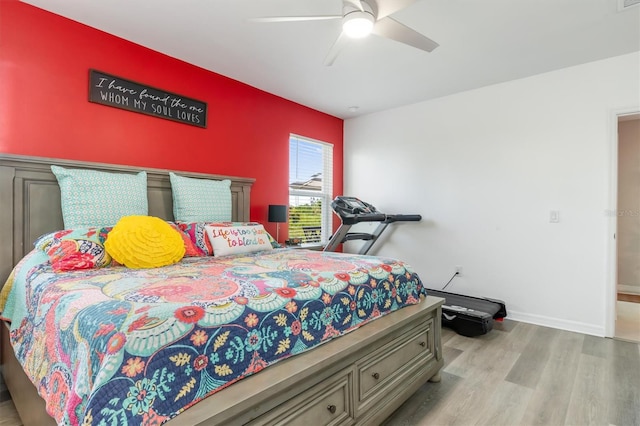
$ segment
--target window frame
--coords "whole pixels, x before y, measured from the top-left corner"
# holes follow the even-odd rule
[[[293,140],[313,144],[319,146],[322,150],[322,186],[320,191],[292,188],[291,183],[292,165],[297,165],[298,163],[293,163],[289,157],[289,199],[288,206],[290,211],[293,197],[308,197],[321,199],[321,236],[319,242],[308,243],[314,245],[323,245],[327,243],[333,232],[333,228],[331,203],[333,200],[333,144],[321,141],[311,138],[295,134],[290,134],[289,139],[289,155],[291,155],[291,145]]]

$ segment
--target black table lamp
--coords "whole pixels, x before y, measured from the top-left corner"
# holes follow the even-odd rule
[[[279,224],[287,222],[287,205],[269,205],[268,214],[268,222],[277,222],[277,230],[276,241],[279,242]]]

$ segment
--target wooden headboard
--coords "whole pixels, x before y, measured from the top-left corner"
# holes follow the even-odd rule
[[[63,223],[60,198],[60,191],[55,175],[51,172],[50,165],[56,165],[72,168],[80,168],[111,172],[130,173],[147,171],[149,215],[173,221],[173,206],[169,170],[144,168],[137,167],[35,157],[0,154],[0,287],[2,287],[15,264],[33,248],[33,242],[41,235],[49,232],[63,229]],[[173,171],[183,176],[212,179],[230,179],[232,196],[232,221],[249,221],[250,193],[251,187],[255,179],[179,171]]]

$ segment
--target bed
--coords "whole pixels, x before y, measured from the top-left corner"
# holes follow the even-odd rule
[[[148,347],[131,339],[128,353],[138,355],[112,362],[112,353],[103,352],[96,365],[113,365],[117,374],[102,380],[126,384],[118,395],[118,387],[105,391],[111,398],[92,398],[103,402],[92,406],[96,424],[135,423],[130,413],[146,414],[141,424],[377,424],[387,417],[427,380],[439,381],[439,371],[443,364],[440,337],[441,299],[424,295],[419,282],[402,263],[372,265],[373,271],[360,277],[366,262],[379,262],[376,258],[294,249],[276,249],[264,254],[260,252],[218,258],[213,266],[209,258],[190,258],[165,268],[137,271],[162,287],[170,270],[189,268],[191,276],[224,276],[235,282],[245,281],[248,271],[259,269],[263,282],[215,296],[218,303],[211,309],[192,303],[187,285],[181,293],[190,303],[174,310],[172,321],[180,323],[185,334],[157,341],[151,353],[144,353]],[[41,263],[32,249],[34,241],[47,232],[63,229],[58,183],[50,165],[132,174],[144,169],[93,163],[2,155],[0,161],[0,238],[0,283],[4,283],[18,261]],[[45,410],[45,404],[18,361],[10,340],[8,324],[1,324],[2,373],[24,425],[56,424]],[[149,214],[170,221],[174,219],[169,171],[146,169]],[[183,172],[182,176],[217,180],[230,179],[232,221],[248,222],[252,179]],[[398,269],[395,280],[413,283],[413,290],[399,295],[395,289],[385,312],[375,303],[377,283],[387,283],[385,276],[394,268]],[[108,278],[112,294],[127,300],[156,299],[163,292],[148,293],[149,285],[135,291],[118,284],[126,268],[119,267]],[[145,306],[125,324],[131,331],[143,333],[168,322]],[[120,346],[112,327],[102,322],[89,327],[89,333],[107,339],[110,346]],[[150,368],[148,376],[141,376],[145,362],[149,366],[159,350],[174,363],[174,369]],[[267,352],[283,355],[275,359],[240,351],[240,340],[264,345]],[[340,313],[340,321],[302,310],[316,303]],[[240,318],[240,324],[210,322],[195,330],[212,311],[221,316]],[[322,270],[322,261],[350,265],[342,283],[333,270]],[[59,396],[66,380],[39,389],[50,400]],[[211,345],[206,357],[181,349],[187,340],[199,346]],[[42,282],[54,279],[56,274],[42,266],[32,268]],[[83,286],[95,279],[105,282],[95,269],[81,272]],[[182,399],[189,401],[186,405],[161,408],[161,401]],[[93,419],[84,412],[77,418],[67,416],[62,421],[74,424]],[[276,285],[274,279],[293,283],[294,275],[306,280],[304,285]],[[84,306],[57,310],[64,313],[95,309]],[[114,317],[124,312],[120,306],[110,306],[108,313]],[[253,321],[266,326],[258,337]],[[243,339],[234,339],[232,330],[243,330]],[[56,288],[72,288],[73,283],[62,281]],[[321,296],[320,301],[311,299],[311,292]],[[354,282],[363,277],[362,289]],[[78,337],[83,331],[72,330],[71,334]],[[357,310],[362,310],[362,317],[356,321]],[[377,270],[381,281],[372,280]],[[358,293],[363,302],[356,308]],[[148,409],[156,401],[158,409]]]

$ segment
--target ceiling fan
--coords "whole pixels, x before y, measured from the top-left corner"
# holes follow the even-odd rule
[[[434,50],[439,44],[423,35],[390,17],[394,13],[407,7],[418,0],[343,0],[343,15],[290,16],[279,16],[255,18],[250,20],[258,22],[282,22],[342,19],[342,31],[330,49],[323,63],[328,66],[332,65],[340,52],[348,43],[351,38],[363,38],[372,33],[376,35],[400,42],[428,52]]]

